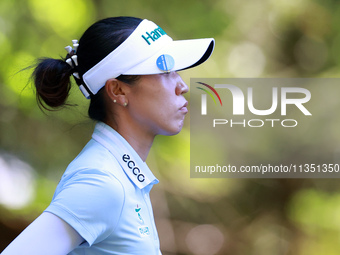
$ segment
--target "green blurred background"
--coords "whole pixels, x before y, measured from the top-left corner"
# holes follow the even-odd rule
[[[256,0],[250,1],[228,0],[181,0],[163,1],[155,0],[133,1],[99,0],[0,0],[0,7],[0,233],[0,252],[49,205],[56,186],[67,165],[77,154],[90,138],[94,123],[87,118],[87,102],[74,85],[68,102],[78,105],[56,112],[42,113],[37,106],[31,83],[28,82],[31,70],[19,71],[33,64],[36,58],[65,56],[64,46],[71,44],[71,40],[79,38],[84,30],[96,20],[111,16],[135,16],[152,20],[162,27],[173,39],[186,39],[213,36],[216,40],[215,52],[208,62],[194,69],[181,73],[183,80],[189,85],[191,77],[340,77],[340,2],[335,0]],[[163,254],[176,254],[277,255],[290,254],[299,255],[340,254],[340,181],[334,179],[190,179],[189,166],[189,117],[180,135],[172,137],[157,137],[147,162],[160,181],[151,193]],[[289,151],[289,144],[280,144],[284,151]],[[334,114],[340,103],[334,101]],[[321,147],[319,154],[325,153]]]

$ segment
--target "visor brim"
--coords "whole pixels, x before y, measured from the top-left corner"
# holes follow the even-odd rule
[[[174,60],[174,67],[170,71],[178,71],[191,68],[199,65],[206,61],[211,55],[215,46],[215,42],[213,38],[205,38],[203,39],[182,40],[172,41],[169,43],[155,54],[149,58],[135,66],[131,68],[123,73],[125,75],[143,75],[163,73],[164,71],[159,69],[156,64],[158,57],[162,55],[170,55]]]

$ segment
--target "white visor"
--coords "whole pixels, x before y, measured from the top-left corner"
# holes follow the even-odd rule
[[[96,94],[105,84],[108,79],[117,77],[121,75],[139,75],[156,74],[165,72],[178,71],[196,66],[207,60],[210,56],[214,48],[214,38],[173,41],[161,28],[151,21],[144,19],[136,28],[132,34],[119,46],[97,64],[86,72],[83,76],[84,83],[92,94]]]

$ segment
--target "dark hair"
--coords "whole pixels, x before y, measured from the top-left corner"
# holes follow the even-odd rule
[[[78,62],[77,71],[80,76],[99,62],[122,43],[134,30],[138,26],[142,19],[131,17],[115,17],[101,20],[90,26],[83,34],[79,41],[79,46],[77,50]],[[70,77],[74,70],[70,65],[66,63],[64,58],[58,59],[44,58],[38,60],[38,63],[32,75],[35,84],[37,101],[39,106],[47,110],[58,109],[68,104],[66,102],[71,86]],[[95,95],[91,95],[91,100],[88,112],[90,118],[97,121],[104,121],[106,117],[105,103],[102,89]],[[122,75],[116,78],[127,83],[134,83],[140,76],[129,75]]]

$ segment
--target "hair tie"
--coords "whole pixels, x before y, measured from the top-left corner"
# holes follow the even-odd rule
[[[73,41],[72,39],[73,47],[69,46],[69,45],[65,47],[65,49],[67,52],[68,53],[66,57],[65,62],[72,67],[72,74],[75,79],[76,82],[84,96],[88,99],[90,99],[90,95],[91,95],[88,89],[84,84],[82,77],[79,74],[78,69],[77,71],[78,63],[78,59],[77,55],[76,55],[79,44],[78,45],[78,40],[74,39]]]
[[[78,45],[78,40],[72,40],[73,44],[73,48],[70,46],[69,45],[65,47],[65,51],[66,50],[68,54],[67,54],[65,62],[71,66],[72,68],[76,68],[78,66],[77,55],[76,55],[79,44]]]

